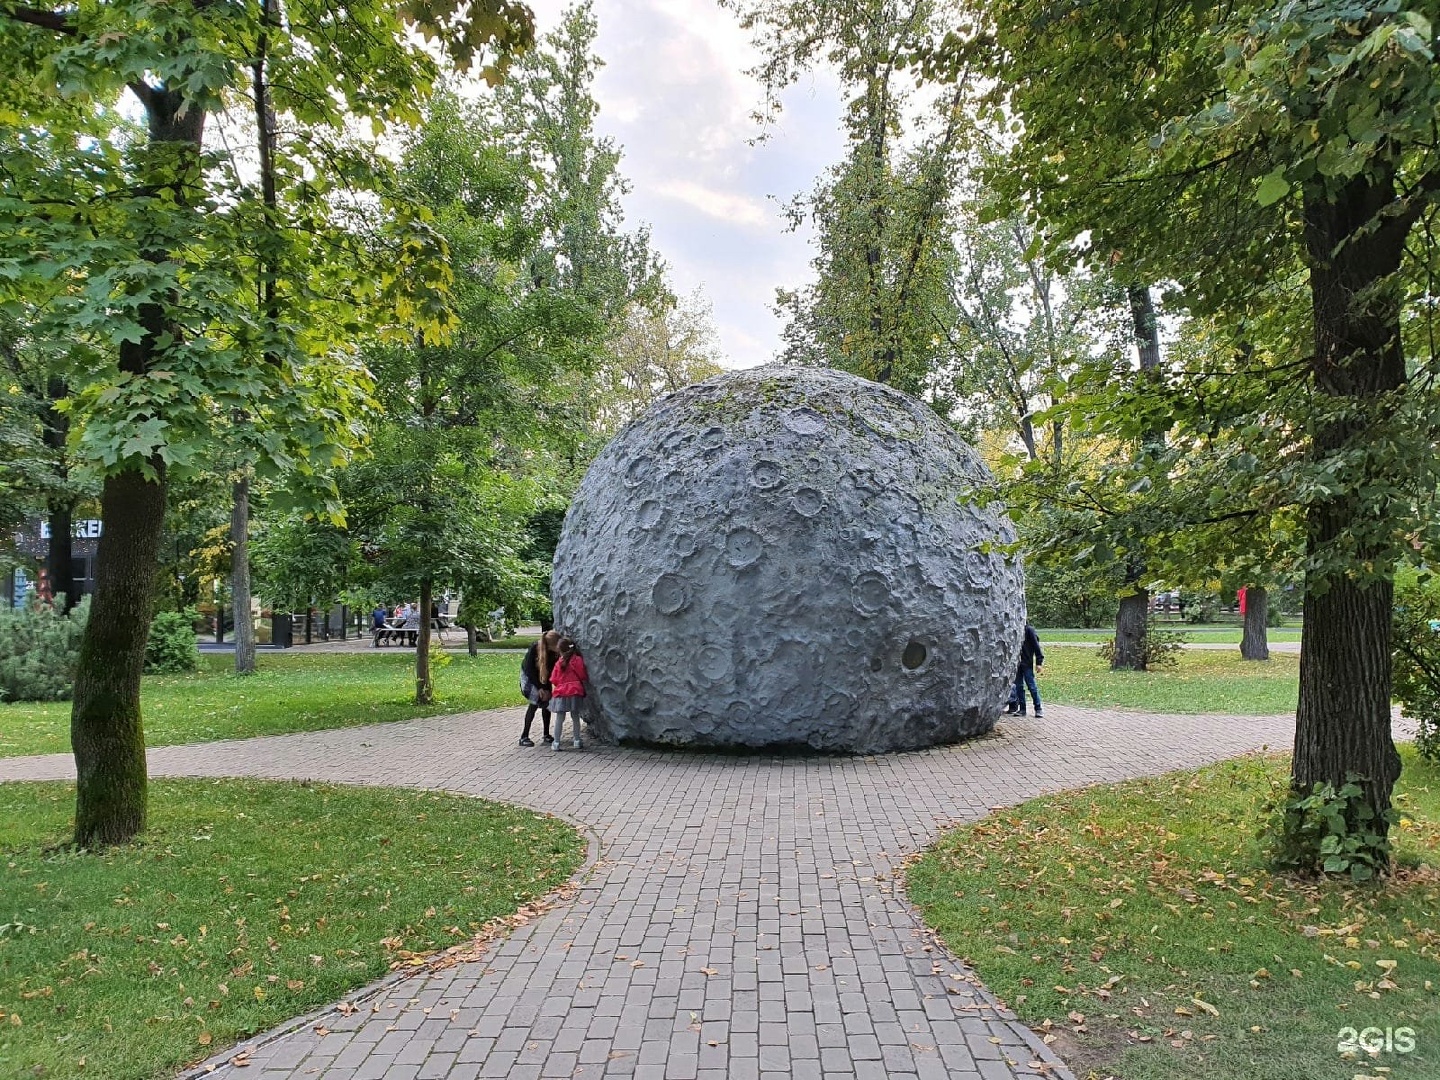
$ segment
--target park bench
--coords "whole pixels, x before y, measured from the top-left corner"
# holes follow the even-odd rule
[[[372,647],[381,647],[391,644],[414,648],[420,631],[417,626],[392,625],[393,620],[387,620],[387,625],[372,629]],[[440,616],[431,620],[432,631],[438,636],[442,645],[446,643],[445,632],[454,626],[448,617]]]

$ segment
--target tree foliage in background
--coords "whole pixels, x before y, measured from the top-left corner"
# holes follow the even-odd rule
[[[948,339],[945,361],[937,376],[945,396],[963,405],[960,414],[974,431],[1005,431],[1019,438],[1025,457],[1013,466],[1031,464],[1029,472],[1058,478],[1066,473],[1066,416],[1052,409],[1066,400],[1070,380],[1080,369],[1101,359],[1117,364],[1124,355],[1119,290],[1101,274],[1074,272],[1064,276],[1042,256],[1039,230],[1022,215],[1008,211],[978,176],[989,155],[974,155],[957,195],[945,263],[951,321],[936,319],[935,331]]]
[[[1416,724],[1416,748],[1428,761],[1440,763],[1440,580],[1410,571],[1397,580],[1394,619],[1394,693],[1406,717]]]
[[[444,263],[429,257],[423,231],[396,206],[383,217],[346,194],[355,188],[377,191],[371,153],[346,133],[356,119],[383,126],[410,118],[436,78],[439,61],[420,36],[438,39],[446,58],[467,67],[489,48],[503,53],[530,40],[529,10],[505,0],[423,6],[263,1],[217,7],[204,1],[158,4],[148,0],[111,0],[77,7],[0,6],[0,42],[15,72],[0,88],[0,305],[35,305],[34,335],[45,340],[97,339],[104,348],[69,388],[77,451],[104,473],[97,589],[77,671],[72,727],[78,774],[76,843],[86,847],[124,841],[144,829],[146,798],[139,688],[169,476],[204,462],[232,417],[264,418],[243,428],[257,461],[281,470],[323,469],[354,440],[355,393],[363,384],[328,323],[317,333],[255,321],[244,254],[253,240],[257,200],[247,197],[236,171],[205,137],[248,81],[257,54],[268,54],[275,110],[305,132],[294,146],[313,148],[319,169],[296,163],[312,251],[326,254],[338,210],[393,231],[392,256],[360,278],[343,260],[328,275],[323,260],[305,277],[321,296],[385,299],[403,321],[442,333]],[[138,131],[115,110],[124,93],[140,105],[145,120]],[[377,312],[347,303],[357,326]]]
[[[480,601],[516,612],[537,606],[536,583],[542,573],[521,558],[524,523],[534,505],[517,479],[534,472],[533,461],[579,441],[585,416],[575,401],[603,356],[611,311],[622,311],[629,279],[615,267],[613,206],[594,204],[610,190],[590,169],[556,169],[548,120],[515,133],[506,126],[516,118],[506,99],[471,106],[446,96],[437,100],[404,154],[400,169],[407,193],[431,211],[457,272],[449,314],[457,330],[442,342],[417,333],[409,342],[367,346],[384,420],[372,438],[371,459],[348,470],[343,480],[359,536],[381,579],[405,596],[419,596],[422,614],[417,644],[416,702],[431,700],[428,615],[436,589],[464,592],[469,606]],[[579,8],[538,48],[539,65],[575,94],[588,94],[594,26]],[[584,130],[567,130],[566,151],[583,155]],[[535,88],[522,67],[514,95]],[[577,116],[587,125],[594,109],[578,108]]]
[[[708,302],[699,290],[687,297],[675,298],[667,295],[657,299],[631,302],[609,344],[608,356],[597,372],[596,422],[599,432],[612,433],[650,407],[661,395],[721,373],[720,354]]]
[[[932,376],[947,345],[944,329],[954,323],[946,302],[944,257],[951,192],[970,125],[963,84],[926,109],[915,105],[896,59],[929,31],[934,13],[931,3],[903,4],[888,0],[831,0],[818,4],[779,0],[729,0],[743,27],[751,31],[762,60],[752,71],[767,95],[759,118],[768,121],[779,113],[781,93],[814,65],[825,63],[838,75],[845,98],[845,158],[789,207],[792,228],[811,222],[815,231],[814,284],[778,293],[778,310],[787,317],[782,357],[788,361],[836,366],[921,396],[932,389]],[[926,115],[926,123],[916,123],[916,112]]]
[[[1214,463],[1213,476],[1237,475],[1220,498],[1247,486],[1254,494],[1224,513],[1273,515],[1289,507],[1303,523],[1306,627],[1292,782],[1301,795],[1361,774],[1367,813],[1382,833],[1399,761],[1390,736],[1390,619],[1393,567],[1438,539],[1431,506],[1437,486],[1436,434],[1440,427],[1426,297],[1437,254],[1431,230],[1440,170],[1433,134],[1440,94],[1428,8],[1399,1],[1318,0],[1307,4],[1110,4],[1071,8],[1061,20],[1041,0],[1009,0],[966,8],[949,36],[921,61],[932,77],[973,77],[977,65],[992,77],[994,113],[1020,122],[1012,150],[994,179],[1046,225],[1052,253],[1063,259],[1079,241],[1094,263],[1120,267],[1129,282],[1169,282],[1175,309],[1216,320],[1226,331],[1198,369],[1172,371],[1167,388],[1106,404],[1118,435],[1187,427],[1193,438],[1229,443],[1232,464]],[[1160,478],[1159,458],[1135,483]]]

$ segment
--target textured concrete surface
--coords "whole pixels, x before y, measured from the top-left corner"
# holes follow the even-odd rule
[[[601,739],[701,746],[796,746],[862,752],[937,745],[990,730],[1006,698],[1024,621],[1021,568],[991,546],[1014,540],[1013,528],[995,506],[980,503],[994,483],[979,456],[920,402],[887,387],[833,370],[770,366],[725,374],[668,395],[612,441],[591,466],[567,515],[551,578],[556,623],[579,640],[592,680],[586,718]]]
[[[1050,706],[1044,722],[1004,720],[993,735],[951,747],[874,757],[737,756],[609,747],[564,754],[514,747],[521,713],[513,710],[151,751],[151,770],[160,775],[239,775],[417,786],[471,793],[547,810],[586,824],[598,839],[599,858],[572,899],[492,948],[483,961],[374,987],[350,1015],[334,1010],[248,1041],[250,1067],[228,1069],[233,1050],[212,1060],[216,1076],[248,1080],[387,1080],[628,1076],[669,1080],[893,1077],[974,1080],[1071,1075],[922,927],[895,880],[904,858],[931,842],[941,827],[1044,792],[1200,764],[1266,745],[1288,748],[1294,725],[1289,717],[1160,716]],[[0,760],[0,779],[73,776],[69,757]]]

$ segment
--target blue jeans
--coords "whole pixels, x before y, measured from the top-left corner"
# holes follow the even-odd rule
[[[1037,714],[1041,711],[1041,701],[1035,676],[1033,669],[1019,669],[1017,673],[1014,686],[1014,698],[1018,704],[1018,712],[1022,715],[1026,712],[1025,699],[1025,690],[1027,686]]]

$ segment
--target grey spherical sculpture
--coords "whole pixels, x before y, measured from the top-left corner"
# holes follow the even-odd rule
[[[997,548],[1014,540],[1013,528],[997,507],[976,499],[995,483],[976,453],[922,403],[882,385],[830,370],[771,366],[724,374],[665,396],[610,443],[591,466],[566,516],[551,578],[556,626],[578,640],[591,678],[585,718],[600,739],[705,747],[795,746],[863,753],[931,746],[981,734],[993,728],[1012,678],[1024,620],[1023,578],[1018,562]]]

